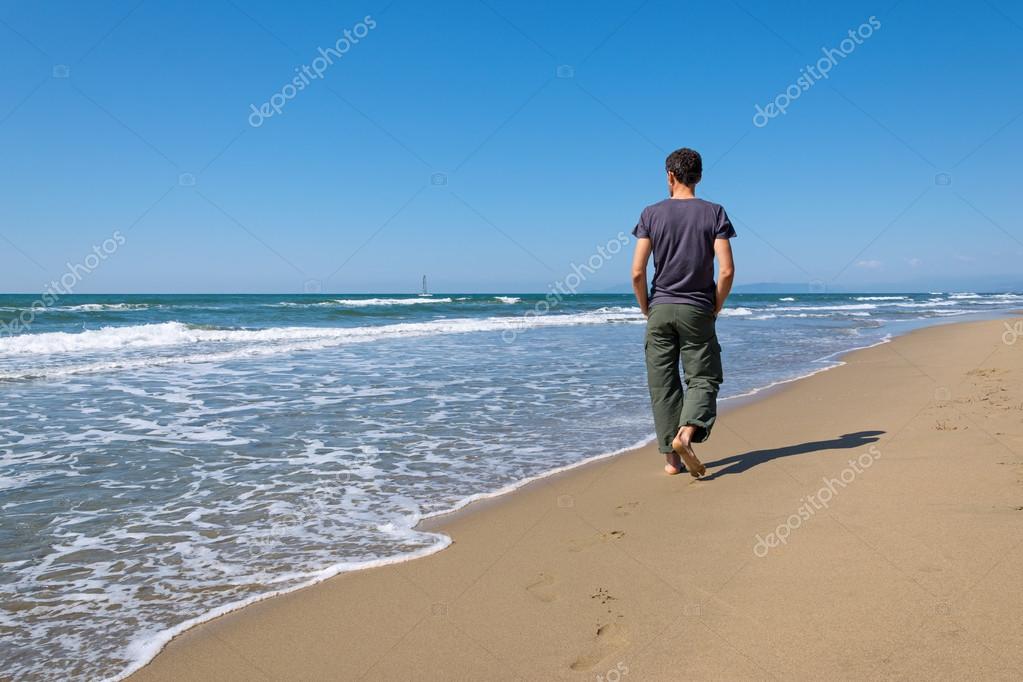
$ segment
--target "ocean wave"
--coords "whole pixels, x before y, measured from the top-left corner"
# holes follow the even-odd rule
[[[958,293],[952,293],[948,295],[948,299],[975,299],[982,298],[982,296],[976,293],[970,292],[960,292]]]
[[[953,300],[942,300],[930,300],[923,302],[898,302],[894,303],[894,306],[902,308],[933,308],[947,306],[956,306],[960,305],[959,301]]]
[[[779,301],[788,302],[792,302],[796,300],[794,297],[783,297],[779,299]]]
[[[229,344],[267,346],[276,351],[300,350],[393,338],[405,338],[473,332],[522,331],[537,327],[591,325],[621,322],[643,322],[638,308],[610,307],[584,313],[493,317],[477,319],[465,318],[354,327],[275,327],[260,329],[207,328],[191,326],[178,321],[128,326],[111,326],[79,332],[54,332],[23,334],[0,338],[0,356],[84,354],[197,345],[215,346]]]
[[[206,330],[191,327],[180,322],[150,324],[102,328],[80,332],[54,332],[23,334],[0,339],[0,355],[47,355],[160,347],[196,343],[215,340],[227,340],[231,334],[250,334],[255,332]]]
[[[329,306],[362,307],[389,306],[450,303],[454,300],[448,297],[440,298],[425,297],[393,298],[375,297],[373,298],[347,299],[335,299],[323,301],[308,302],[292,301],[284,301],[267,305],[275,307],[320,307]],[[468,300],[463,297],[457,300]]]
[[[773,306],[765,308],[753,308],[743,307],[725,308],[720,311],[719,317],[736,317],[757,320],[774,319],[778,317],[832,317],[836,314],[858,317],[869,317],[870,313],[865,311],[877,309],[878,305],[873,304],[849,304],[845,305],[803,306]],[[786,314],[778,315],[780,313],[797,313],[794,315]]]
[[[84,311],[88,312],[97,311],[138,310],[148,309],[150,304],[120,303],[91,303],[89,304],[81,304],[77,305],[61,306],[54,309],[69,311]]]
[[[87,304],[65,305],[60,305],[45,307],[27,305],[23,307],[5,306],[0,306],[0,310],[7,311],[13,311],[32,310],[34,314],[52,312],[87,312],[137,310],[146,310],[153,306],[149,304],[141,303],[85,303]]]
[[[847,304],[807,306],[779,306],[768,308],[773,312],[779,311],[792,312],[826,311],[844,311],[867,310],[873,310],[878,308],[878,304],[866,303],[861,303],[857,304]]]
[[[909,296],[861,296],[859,297],[854,297],[854,300],[861,301],[892,301],[909,300]]]
[[[332,303],[341,305],[354,307],[369,306],[384,306],[405,305],[451,303],[454,299],[447,297],[442,298],[422,297],[417,297],[415,298],[378,298],[356,299],[334,299]],[[327,305],[332,302],[326,302]]]
[[[818,313],[813,313],[801,312],[799,313],[784,313],[777,316],[783,318],[814,319],[835,319],[835,313],[828,313],[824,312]],[[844,317],[871,317],[872,313],[865,311],[849,311],[851,312],[838,313]],[[752,318],[756,320],[761,318]]]
[[[502,303],[511,304],[519,303],[522,299],[520,297],[508,296],[495,296],[494,298]]]

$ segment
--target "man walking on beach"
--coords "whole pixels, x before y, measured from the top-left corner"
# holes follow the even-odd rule
[[[632,269],[632,282],[639,307],[648,320],[645,342],[646,365],[659,451],[666,455],[665,471],[672,475],[682,472],[683,464],[693,477],[701,477],[707,471],[696,455],[691,444],[706,441],[715,422],[718,387],[724,379],[715,323],[731,288],[735,272],[729,239],[737,235],[722,206],[695,197],[695,187],[702,177],[702,159],[696,151],[684,147],[671,153],[666,160],[669,198],[645,208],[633,232],[637,240]],[[648,296],[647,287],[647,263],[652,252],[655,270]],[[679,368],[680,359],[687,389],[683,391]],[[714,279],[714,258],[718,259],[718,281]]]

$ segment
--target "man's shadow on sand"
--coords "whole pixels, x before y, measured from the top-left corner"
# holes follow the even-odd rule
[[[886,432],[879,430],[873,430],[844,434],[834,439],[809,442],[772,449],[756,450],[710,462],[704,463],[709,468],[725,465],[730,465],[699,480],[708,481],[725,475],[742,473],[757,465],[779,458],[825,450],[857,448],[878,441],[880,436]]]

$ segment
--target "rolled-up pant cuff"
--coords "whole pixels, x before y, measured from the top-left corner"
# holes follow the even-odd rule
[[[707,421],[692,418],[683,420],[679,427],[689,425],[697,427],[692,440],[694,443],[701,443],[708,440],[715,420],[713,418]]]
[[[696,426],[696,431],[692,440],[695,443],[701,443],[708,440],[715,420],[705,421],[694,419],[690,419],[680,424],[679,428],[688,425]],[[658,451],[663,454],[674,452],[671,442],[677,433],[677,431],[666,438],[668,442],[658,442]]]

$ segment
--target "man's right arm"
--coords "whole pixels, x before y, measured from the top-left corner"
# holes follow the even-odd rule
[[[734,277],[734,264],[729,239],[719,238],[714,240],[714,250],[718,263],[718,279],[716,287],[716,298],[715,317],[719,314],[731,290]]]
[[[647,266],[652,249],[651,241],[648,237],[638,238],[635,248],[632,269],[632,283],[637,302],[643,315],[648,317],[649,311],[647,285]]]

